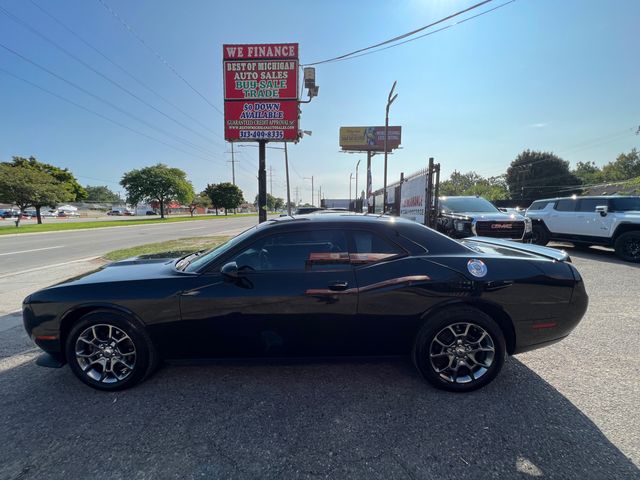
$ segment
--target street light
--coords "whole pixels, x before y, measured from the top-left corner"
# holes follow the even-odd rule
[[[352,198],[352,192],[351,188],[352,186],[353,172],[350,173],[349,188],[349,208],[350,210],[350,205]]]
[[[359,197],[358,188],[358,170],[361,159],[359,159],[356,165],[355,184],[355,192],[356,196],[355,201],[355,208],[357,212],[358,210],[358,195]],[[361,210],[360,208],[360,212],[361,214]]]
[[[386,214],[387,198],[387,163],[388,149],[387,145],[388,141],[388,130],[389,110],[391,105],[395,100],[397,98],[398,94],[393,95],[393,93],[397,83],[395,80],[394,82],[388,96],[388,99],[386,107],[385,124],[384,149],[384,179],[383,202],[383,208],[382,212]]]

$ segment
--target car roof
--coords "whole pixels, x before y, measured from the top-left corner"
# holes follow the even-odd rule
[[[409,220],[399,217],[377,214],[362,214],[354,212],[339,212],[341,211],[329,212],[325,211],[321,212],[307,214],[277,217],[269,220],[265,223],[272,225],[300,223],[318,224],[335,223],[341,223],[358,225],[369,224],[373,225],[390,224],[411,224],[416,223]]]
[[[640,198],[640,196],[618,195],[589,195],[585,196],[572,196],[549,198],[536,200],[531,203],[542,202],[547,202],[560,200],[571,199],[577,200],[580,199],[590,199],[594,198],[597,199],[620,198]]]

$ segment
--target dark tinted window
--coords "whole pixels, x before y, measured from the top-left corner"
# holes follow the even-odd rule
[[[595,213],[596,206],[604,206],[608,205],[607,199],[595,198],[589,198],[585,199],[581,199],[578,206],[578,211],[583,212],[590,212]]]
[[[626,198],[614,198],[610,199],[611,211],[640,211],[640,197],[628,197]]]
[[[529,210],[541,210],[545,208],[548,203],[551,203],[548,201],[535,201],[537,202],[533,202],[529,208]]]
[[[348,251],[346,233],[340,230],[310,230],[303,231],[273,234],[259,240],[230,260],[236,262],[239,269],[262,271],[289,270],[304,270],[313,267],[314,269],[325,268],[343,265],[348,269]],[[330,258],[335,258],[336,262],[327,262]],[[341,252],[345,258],[339,256]],[[312,264],[313,259],[317,261]]]
[[[577,200],[573,199],[565,199],[561,200],[558,200],[555,207],[555,210],[560,211],[575,211]]]
[[[371,232],[365,231],[355,231],[353,234],[354,246],[355,251],[350,253],[368,253],[391,254],[399,255],[405,252],[399,247],[383,238]]]
[[[494,205],[485,199],[480,197],[442,197],[440,200],[441,209],[447,212],[495,212],[499,211]]]

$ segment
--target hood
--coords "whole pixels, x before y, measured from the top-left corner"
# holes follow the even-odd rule
[[[468,219],[473,219],[477,221],[525,221],[525,216],[516,213],[496,212],[452,212],[443,214],[453,218]]]
[[[173,266],[174,259],[140,259],[135,258],[112,263],[98,269],[66,280],[49,288],[54,288],[68,286],[127,281],[153,280],[165,277],[175,276],[177,272]]]
[[[570,262],[570,258],[566,251],[532,244],[520,243],[511,241],[487,237],[472,237],[462,241],[463,244],[473,250],[479,250],[485,253],[503,254],[505,249],[511,250],[515,253],[520,252],[535,255],[557,261],[566,261]],[[484,247],[489,246],[491,251],[489,253]],[[494,248],[492,247],[498,247],[499,251]]]

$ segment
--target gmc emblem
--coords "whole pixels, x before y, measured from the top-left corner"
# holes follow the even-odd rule
[[[513,227],[509,224],[491,224],[491,229],[510,229]]]

